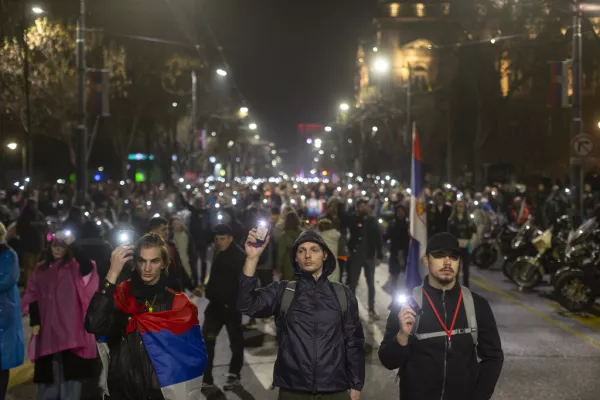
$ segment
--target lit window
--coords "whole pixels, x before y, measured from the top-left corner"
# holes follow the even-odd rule
[[[393,17],[397,17],[399,13],[399,9],[400,7],[399,3],[391,3],[389,6],[390,12],[390,16]]]
[[[424,17],[425,15],[425,5],[421,3],[417,3],[419,4],[415,4],[415,12],[418,18],[419,17]]]

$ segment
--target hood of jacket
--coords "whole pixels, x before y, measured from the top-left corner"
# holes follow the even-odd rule
[[[301,233],[296,240],[293,246],[291,257],[292,264],[295,275],[300,276],[307,274],[309,274],[301,269],[296,260],[297,249],[301,244],[309,242],[319,244],[327,254],[327,258],[324,262],[322,276],[326,277],[333,273],[336,267],[336,260],[334,255],[327,245],[322,236],[317,232],[313,230],[308,230]]]

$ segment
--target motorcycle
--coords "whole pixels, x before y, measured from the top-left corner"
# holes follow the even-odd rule
[[[547,274],[553,275],[567,263],[564,256],[567,241],[570,230],[570,220],[567,216],[563,216],[556,221],[549,229],[532,239],[532,243],[537,251],[536,256],[522,256],[517,259],[512,268],[512,280],[522,289],[530,289],[542,282],[543,277]]]
[[[473,264],[474,264],[483,269],[487,269],[495,264],[499,253],[506,254],[510,251],[511,240],[516,236],[518,229],[515,225],[508,223],[505,218],[502,220],[498,219],[495,223],[491,233],[483,235],[482,242],[473,250]]]
[[[504,262],[502,268],[503,273],[508,279],[513,280],[513,267],[519,257],[526,256],[535,256],[538,251],[532,243],[532,237],[541,235],[543,232],[538,229],[534,223],[534,219],[530,218],[527,222],[522,225],[515,236],[512,240],[510,249],[504,254]]]
[[[587,221],[569,236],[566,254],[567,259],[571,261],[571,266],[560,271],[554,285],[556,299],[562,307],[571,312],[579,312],[586,311],[592,308],[600,293],[600,230],[598,222],[594,218]]]

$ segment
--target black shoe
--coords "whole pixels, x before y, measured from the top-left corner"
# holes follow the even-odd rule
[[[235,389],[236,388],[241,386],[241,383],[240,376],[235,374],[228,374],[227,376],[227,380],[223,388],[226,391],[230,391]]]
[[[213,391],[217,389],[216,385],[213,384],[215,383],[209,382],[203,382],[202,385],[201,391],[204,392],[209,392]]]

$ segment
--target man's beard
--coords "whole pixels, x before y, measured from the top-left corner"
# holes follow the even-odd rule
[[[451,278],[441,278],[434,275],[433,274],[434,279],[441,285],[444,286],[448,285],[453,282],[456,278],[456,276],[455,276]]]

